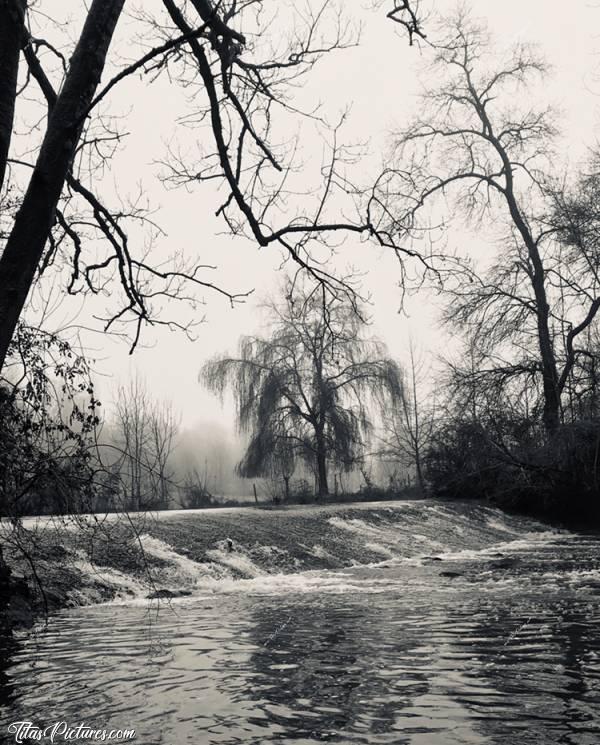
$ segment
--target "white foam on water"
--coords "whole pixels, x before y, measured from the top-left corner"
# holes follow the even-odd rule
[[[245,577],[256,577],[265,574],[264,570],[257,566],[250,557],[245,554],[238,551],[232,551],[230,552],[223,548],[217,548],[208,550],[204,553],[215,562],[226,568],[231,569],[241,574]]]
[[[391,548],[397,548],[403,535],[397,524],[386,526],[369,524],[365,520],[358,518],[342,518],[333,516],[328,519],[329,524],[338,529],[343,530],[366,540],[364,546],[379,553],[385,552],[387,556]],[[397,555],[393,552],[388,555]]]
[[[378,553],[389,558],[395,557],[396,555],[393,551],[386,547],[382,545],[372,542],[365,543],[365,548],[366,548],[374,553]]]
[[[93,564],[84,553],[78,550],[76,559],[72,562],[72,566],[78,570],[95,584],[100,584],[115,591],[117,597],[128,598],[142,595],[148,591],[146,585],[132,576],[110,567]],[[77,604],[82,604],[101,601],[95,598],[102,598],[100,591],[91,587],[70,590],[69,595]]]
[[[523,533],[521,537],[512,541],[498,543],[478,549],[463,549],[459,551],[452,551],[436,554],[436,558],[440,558],[444,560],[463,560],[476,559],[497,553],[511,553],[528,552],[541,546],[548,545],[559,539],[564,539],[564,533],[559,531],[547,531],[543,532]]]
[[[370,525],[360,518],[342,518],[333,516],[328,519],[329,524],[339,529],[362,535],[373,535],[373,533],[380,533],[374,526]]]
[[[514,535],[518,533],[503,521],[497,517],[487,517],[486,520],[486,524],[491,528],[498,531],[510,533]]]
[[[580,569],[573,569],[575,570],[556,572],[546,572],[538,576],[543,579],[547,580],[551,580],[556,583],[556,581],[565,581],[572,584],[585,584],[591,582],[595,584],[600,582],[600,569],[590,569],[586,570]]]
[[[379,593],[388,592],[390,588],[390,578],[379,579],[371,577],[365,578],[358,577],[349,572],[335,572],[328,570],[323,572],[317,571],[312,571],[289,574],[278,574],[264,575],[254,578],[223,581],[206,588],[214,593],[223,594],[241,593],[246,594],[275,595],[296,593],[303,594],[317,593],[322,594],[344,594],[356,592],[365,593]],[[192,603],[193,598],[187,600]]]
[[[209,578],[200,579],[194,588],[193,595],[159,599],[149,599],[146,595],[133,598],[120,597],[110,601],[110,605],[127,606],[155,606],[166,605],[170,606],[193,605],[219,595],[253,595],[276,596],[296,594],[342,595],[359,593],[364,594],[379,594],[387,592],[396,584],[388,578],[359,577],[346,572],[318,571],[312,571],[289,574],[265,574],[250,578],[224,578],[217,581]]]
[[[385,558],[380,561],[376,561],[364,564],[353,564],[352,569],[374,569],[391,568],[412,567],[414,568],[428,566],[427,556],[395,556]],[[394,579],[390,579],[389,582],[393,583]]]
[[[319,544],[314,544],[311,548],[307,548],[308,553],[309,553],[316,558],[327,559],[334,559],[333,555],[322,546]]]
[[[441,549],[445,548],[444,544],[428,536],[420,534],[415,533],[411,534],[411,538],[426,544],[428,547],[433,548]]]
[[[453,531],[464,533],[466,527],[473,529],[485,527],[515,535],[520,534],[522,530],[511,527],[506,514],[496,508],[480,504],[476,505],[477,511],[474,515],[457,511],[449,505],[431,504],[425,506],[426,510],[441,517],[446,527],[452,526]],[[540,531],[544,531],[546,526],[531,518],[520,518],[523,524],[539,527]]]
[[[151,569],[156,581],[166,584],[186,585],[186,587],[193,586],[201,579],[219,580],[230,575],[220,563],[203,563],[197,562],[179,553],[171,546],[165,542],[147,534],[140,536],[141,546],[145,552],[168,563],[170,567],[165,568]]]
[[[482,592],[497,592],[499,588],[512,592],[514,587],[517,592],[541,592],[554,591],[559,587],[563,589],[570,588],[579,590],[591,585],[595,589],[600,589],[600,569],[592,569],[590,570],[562,570],[542,572],[535,572],[524,574],[513,574],[509,572],[486,572],[479,575],[478,580],[478,589]]]
[[[350,533],[364,540],[364,547],[375,553],[379,553],[390,558],[406,558],[398,555],[401,553],[417,553],[421,555],[431,554],[432,552],[448,550],[448,546],[442,542],[422,533],[410,533],[405,530],[410,526],[396,523],[372,525],[360,518],[347,518],[331,517],[328,521],[332,526]],[[458,526],[452,525],[453,532],[463,532],[456,527]]]

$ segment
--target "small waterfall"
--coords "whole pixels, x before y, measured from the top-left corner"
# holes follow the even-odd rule
[[[284,589],[300,592],[347,590],[353,579],[343,572],[350,567],[413,566],[439,561],[466,560],[517,551],[555,539],[561,534],[534,520],[509,515],[478,503],[425,501],[295,507],[273,510],[250,509],[203,510],[128,517],[129,531],[116,518],[104,523],[101,537],[82,529],[79,517],[77,530],[66,522],[44,525],[47,557],[38,572],[55,594],[55,607],[113,601],[124,602],[151,597],[163,599],[217,592],[278,592]],[[384,591],[386,584],[370,579],[373,591]]]

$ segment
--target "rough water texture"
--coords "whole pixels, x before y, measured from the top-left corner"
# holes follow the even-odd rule
[[[134,551],[94,538],[90,564],[90,548],[73,527],[39,527],[48,545],[69,544],[67,561],[73,586],[65,598],[73,604],[111,597],[112,603],[61,610],[52,616],[48,628],[21,638],[4,658],[0,679],[1,720],[30,719],[40,724],[62,720],[102,727],[135,728],[143,745],[188,743],[193,745],[285,743],[405,743],[409,745],[470,745],[476,743],[519,745],[595,745],[600,739],[600,542],[597,536],[563,532],[479,505],[428,501],[266,511],[243,509],[162,515],[137,526],[152,581],[148,583]],[[156,590],[189,596],[149,601],[144,597]]]
[[[26,524],[30,534],[28,552],[34,559],[38,578],[46,590],[46,601],[50,608],[98,603],[110,599],[144,597],[157,591],[196,591],[217,584],[221,589],[224,581],[373,564],[388,559],[406,559],[465,549],[477,551],[510,540],[511,536],[530,532],[541,533],[548,529],[536,521],[513,517],[478,504],[408,501],[267,510],[247,508],[161,512],[123,519],[119,516],[27,519]],[[34,594],[38,591],[27,562],[20,561],[8,550],[7,558],[17,573],[27,576]]]

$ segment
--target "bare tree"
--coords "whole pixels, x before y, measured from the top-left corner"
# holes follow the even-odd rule
[[[411,338],[409,345],[408,363],[404,377],[403,393],[400,406],[395,410],[383,413],[383,446],[378,454],[386,460],[390,460],[415,469],[417,485],[423,494],[426,490],[423,461],[425,451],[430,441],[434,426],[436,414],[435,409],[435,401],[425,399],[421,388],[428,372],[422,358],[415,349],[414,343]]]
[[[241,338],[238,357],[220,357],[206,363],[202,371],[202,378],[208,387],[221,395],[230,386],[236,398],[239,427],[250,434],[250,442],[245,455],[238,468],[241,476],[269,475],[274,460],[284,455],[286,462],[296,455],[315,469],[319,497],[329,494],[328,465],[333,462],[345,470],[355,467],[364,453],[365,441],[371,430],[371,419],[376,409],[399,404],[402,394],[401,374],[397,364],[389,358],[382,343],[364,336],[364,323],[351,305],[337,297],[328,296],[323,288],[302,288],[288,280],[284,289],[282,302],[268,305],[271,321],[271,334],[268,338],[248,337]]]
[[[162,510],[170,508],[175,474],[170,462],[179,426],[179,419],[175,414],[170,403],[161,403],[155,402],[150,413],[150,450],[152,461],[147,465],[153,484],[153,491],[155,495],[155,500]]]
[[[115,448],[119,455],[115,465],[119,473],[124,492],[126,507],[137,511],[152,508],[168,509],[174,484],[174,473],[170,461],[179,424],[170,404],[153,402],[142,380],[136,376],[128,387],[119,388],[112,430]]]
[[[561,334],[557,318],[560,314],[552,285],[558,269],[551,252],[556,249],[556,228],[548,223],[550,182],[547,173],[555,131],[551,109],[532,106],[515,107],[515,96],[527,94],[529,83],[544,76],[547,67],[526,45],[514,47],[505,62],[499,63],[493,55],[489,34],[462,12],[452,22],[445,42],[436,47],[432,76],[437,82],[423,94],[423,113],[397,136],[398,164],[381,175],[379,188],[396,210],[390,230],[422,229],[427,208],[454,193],[457,205],[470,217],[480,221],[504,219],[506,249],[490,273],[482,278],[465,266],[457,293],[462,299],[451,312],[461,322],[481,327],[481,336],[494,332],[496,343],[519,333],[521,321],[527,317],[537,350],[537,366],[542,383],[543,419],[547,432],[555,431],[560,421],[561,397],[568,376],[570,343],[591,323],[600,305],[595,288],[592,298],[580,294],[564,321],[571,329],[565,332],[566,358],[559,359],[554,337]]]
[[[123,12],[124,0],[92,0],[74,50],[67,41],[62,49],[31,31],[38,26],[37,6],[20,0],[1,0],[0,5],[0,189],[11,210],[4,210],[0,262],[0,370],[32,284],[53,266],[69,293],[101,294],[110,286],[111,306],[107,309],[103,327],[125,333],[131,324],[132,349],[137,344],[144,325],[160,323],[189,331],[191,322],[185,324],[163,317],[163,301],[177,298],[197,302],[196,290],[216,291],[232,303],[243,299],[246,294],[227,290],[206,277],[212,268],[195,259],[190,262],[178,253],[168,265],[156,260],[152,246],[162,233],[140,200],[113,208],[96,192],[95,175],[109,163],[122,137],[115,121],[101,112],[115,86],[137,72],[166,76],[175,84],[199,90],[181,126],[208,124],[209,139],[196,157],[182,158],[171,152],[165,162],[167,181],[188,186],[211,180],[224,187],[225,199],[217,211],[234,234],[247,234],[257,245],[279,247],[286,256],[324,282],[349,290],[311,259],[310,246],[341,230],[360,235],[377,233],[370,222],[335,218],[329,208],[334,193],[345,188],[338,166],[345,154],[334,140],[329,164],[323,170],[323,186],[315,200],[301,195],[282,222],[281,213],[293,195],[289,182],[296,167],[294,146],[281,146],[274,126],[281,117],[299,117],[289,92],[323,55],[355,43],[357,37],[330,0],[326,0],[317,8],[276,18],[263,0],[224,0],[214,5],[208,0],[162,0],[162,11],[138,14],[131,34],[143,34],[150,47],[100,86],[115,29]],[[40,102],[24,155],[19,155],[11,133],[15,107],[32,92]],[[393,19],[402,22],[411,35],[418,31],[418,20],[408,1],[395,8]],[[37,147],[33,133],[41,120],[44,133]],[[146,239],[131,239],[139,225],[146,229]],[[47,24],[48,16],[42,11],[40,18]]]
[[[145,462],[146,454],[149,442],[148,421],[147,413],[149,404],[148,395],[139,378],[135,378],[130,384],[128,388],[121,387],[118,391],[115,418],[115,437],[117,446],[121,454],[119,466],[119,470],[125,491],[125,505],[130,509],[139,510],[143,509],[147,496]]]
[[[560,392],[568,389],[571,404],[583,386],[589,385],[591,392],[595,390],[598,346],[596,341],[598,332],[597,314],[600,307],[600,153],[597,149],[592,151],[588,160],[572,184],[560,183],[548,192],[553,204],[548,219],[549,230],[553,230],[559,245],[558,255],[548,271],[548,280],[554,288],[560,302],[559,320],[564,348],[563,352],[564,362],[559,381]],[[578,317],[573,314],[573,307],[578,311]]]

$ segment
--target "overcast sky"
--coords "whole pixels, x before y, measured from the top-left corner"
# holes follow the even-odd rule
[[[190,192],[165,190],[154,177],[174,135],[173,117],[182,110],[181,91],[164,80],[149,86],[138,80],[124,84],[114,97],[110,108],[127,114],[126,127],[130,134],[106,181],[133,192],[139,183],[152,203],[160,208],[156,218],[167,234],[159,249],[165,256],[181,247],[206,263],[219,265],[214,277],[230,290],[256,290],[248,302],[233,309],[217,295],[206,293],[205,323],[197,328],[193,344],[181,334],[164,330],[144,335],[147,348],[139,348],[131,358],[127,346],[104,335],[86,334],[85,341],[97,359],[96,368],[102,375],[99,386],[103,399],[109,404],[114,387],[139,371],[156,397],[171,400],[187,428],[218,420],[228,429],[233,427],[231,412],[203,390],[197,380],[202,363],[217,352],[234,351],[240,334],[255,333],[260,326],[259,300],[278,285],[280,254],[223,235],[224,225],[212,216],[220,201],[209,184]],[[330,119],[350,105],[351,111],[341,139],[351,142],[369,140],[372,156],[364,166],[373,170],[391,131],[405,124],[413,111],[427,52],[410,47],[382,11],[365,10],[366,2],[345,2],[347,13],[355,12],[364,25],[360,46],[329,56],[317,66],[301,92],[304,102],[321,102]],[[506,46],[520,38],[537,43],[554,68],[542,94],[563,110],[562,127],[569,147],[564,156],[576,161],[595,140],[600,98],[596,95],[600,42],[595,29],[600,28],[600,7],[584,0],[574,0],[568,4],[554,0],[478,0],[472,4],[477,14],[487,19],[494,34]],[[347,241],[337,258],[338,265],[353,264],[366,273],[363,286],[372,296],[373,333],[386,341],[392,354],[402,359],[410,334],[426,349],[438,352],[447,344],[437,326],[435,299],[427,295],[411,299],[407,306],[408,315],[398,315],[399,300],[397,260],[378,249]],[[422,0],[422,6],[446,13],[455,6],[454,2]],[[115,49],[126,58],[128,22],[123,22]],[[95,309],[87,305],[78,319],[85,323]],[[486,250],[470,236],[471,247],[481,252]],[[76,306],[62,307],[59,313],[66,317]],[[192,147],[197,135],[193,130],[186,131]],[[175,317],[184,310],[170,309]],[[177,138],[180,144],[185,137],[179,132]],[[143,7],[150,7],[150,0],[144,0]]]

